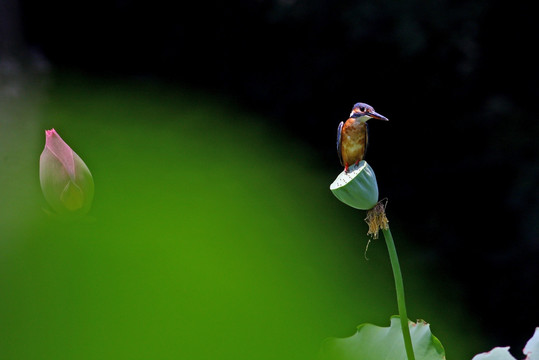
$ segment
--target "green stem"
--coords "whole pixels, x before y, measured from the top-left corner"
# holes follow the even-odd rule
[[[386,229],[382,229],[386,242],[389,254],[394,277],[397,296],[397,301],[405,347],[408,360],[415,360],[411,339],[405,302],[404,288],[403,281],[395,245],[389,227]]]

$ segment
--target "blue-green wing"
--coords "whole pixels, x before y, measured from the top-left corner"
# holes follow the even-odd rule
[[[342,141],[341,134],[344,123],[345,122],[341,121],[338,127],[337,134],[337,151],[340,162],[342,166],[344,166],[343,159],[342,161],[341,146]]]

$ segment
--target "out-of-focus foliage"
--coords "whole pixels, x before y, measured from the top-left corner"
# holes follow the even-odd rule
[[[239,111],[236,107],[202,95],[153,84],[126,83],[75,77],[54,78],[55,87],[40,101],[15,107],[9,116],[0,116],[2,134],[18,141],[1,142],[0,215],[0,350],[2,359],[274,359],[313,359],[327,336],[348,336],[362,320],[382,324],[396,311],[392,276],[383,243],[371,243],[368,262],[363,257],[367,231],[361,211],[354,211],[338,202],[327,188],[333,177],[318,170],[311,148],[277,134],[262,119]],[[56,128],[91,168],[96,187],[90,218],[79,222],[64,222],[49,218],[39,207],[44,203],[39,187],[38,157],[43,147],[43,129]],[[458,321],[466,316],[444,289],[424,275],[425,269],[403,250],[403,267],[409,291],[409,316],[424,317],[435,323],[435,331],[455,358],[468,358],[484,347],[471,322],[464,332]]]
[[[462,301],[467,302],[492,334],[493,345],[506,340],[519,349],[526,334],[497,327],[499,315],[524,325],[519,330],[536,326],[533,320],[539,318],[536,305],[524,290],[531,278],[535,289],[539,287],[538,241],[539,235],[539,116],[536,105],[539,94],[538,53],[535,48],[539,33],[532,3],[524,1],[419,1],[240,0],[229,2],[215,1],[170,3],[129,0],[92,2],[92,6],[82,6],[76,2],[21,0],[25,39],[42,52],[57,66],[81,67],[92,72],[158,76],[223,92],[271,116],[271,124],[278,124],[314,146],[318,162],[336,171],[339,167],[332,142],[337,124],[345,119],[355,101],[366,101],[391,119],[391,127],[372,124],[368,160],[377,171],[382,198],[388,195],[405,231],[419,241],[429,255],[430,266],[465,283]]]
[[[538,43],[537,19],[531,2],[475,1],[404,1],[251,0],[168,3],[133,0],[80,2],[22,0],[2,0],[0,6],[0,108],[4,118],[0,128],[0,146],[22,150],[35,143],[43,130],[30,132],[9,101],[3,101],[2,94],[17,95],[22,90],[10,81],[22,75],[34,83],[38,73],[49,68],[46,58],[56,67],[69,67],[103,74],[120,73],[141,77],[156,76],[219,91],[266,114],[273,127],[282,126],[310,144],[318,165],[327,166],[333,172],[341,171],[334,153],[333,137],[336,125],[345,118],[355,101],[367,101],[392,119],[391,127],[380,130],[373,123],[368,160],[377,170],[381,197],[389,197],[392,226],[401,225],[401,231],[421,243],[419,255],[410,259],[463,284],[463,289],[452,290],[453,301],[470,306],[485,331],[491,331],[491,347],[503,342],[518,350],[539,316],[533,297],[528,296],[528,288],[539,288],[538,240],[539,236],[539,126],[536,100],[539,95],[538,53],[532,45]],[[25,171],[29,153],[16,152],[3,156],[13,165],[8,172],[0,172],[2,200],[10,206],[0,206],[5,228],[16,227],[23,219],[18,215],[35,193],[20,191],[27,188],[22,177],[9,184],[3,180]],[[499,317],[508,318],[523,326],[511,329],[497,326]],[[25,136],[13,137],[13,132],[3,131],[6,118]],[[20,64],[32,66],[35,71],[24,73]]]

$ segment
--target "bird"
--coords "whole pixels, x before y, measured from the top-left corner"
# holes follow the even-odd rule
[[[368,143],[368,130],[367,121],[372,118],[373,119],[388,121],[388,118],[376,112],[373,107],[365,103],[360,102],[355,104],[347,120],[340,122],[337,132],[337,151],[341,165],[345,167],[345,173],[348,173],[351,165],[356,165],[364,158]]]

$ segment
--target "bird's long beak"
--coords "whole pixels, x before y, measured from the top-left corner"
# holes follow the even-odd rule
[[[368,116],[370,116],[372,118],[385,121],[389,121],[388,118],[384,117],[383,115],[379,114],[376,112],[368,112]]]

